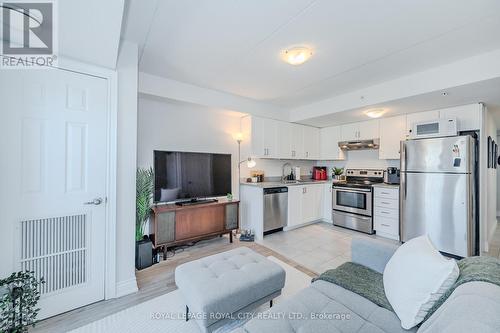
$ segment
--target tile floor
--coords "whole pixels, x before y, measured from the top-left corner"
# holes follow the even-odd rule
[[[383,239],[388,242],[397,244],[397,242],[373,235],[369,235],[334,226],[327,223],[317,223],[288,231],[284,231],[275,233],[265,236],[261,244],[275,251],[305,267],[319,274],[329,269],[335,268],[345,262],[351,260],[351,241],[353,237],[366,237]]]

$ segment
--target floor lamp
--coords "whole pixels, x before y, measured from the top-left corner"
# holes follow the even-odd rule
[[[236,140],[238,144],[238,185],[239,199],[241,203],[241,188],[240,184],[241,180],[241,167],[242,163],[247,162],[247,168],[251,168],[255,167],[256,163],[256,161],[250,157],[244,160],[241,160],[241,149],[242,135],[243,134],[240,133],[236,134]],[[241,210],[240,209],[240,213],[241,215]],[[241,216],[240,217],[240,222],[241,220]],[[240,225],[240,229],[241,231],[241,227]]]

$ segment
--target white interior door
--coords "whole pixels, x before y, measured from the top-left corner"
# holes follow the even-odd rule
[[[2,184],[1,188],[2,218],[0,222],[2,228],[0,248],[2,262],[0,274],[4,277],[17,270],[31,270],[47,282],[40,287],[42,296],[40,301],[41,311],[38,318],[44,318],[104,299],[105,233],[106,217],[107,132],[108,116],[107,80],[95,77],[57,69],[38,69],[34,70],[3,70],[0,76],[1,112],[1,148],[2,164],[1,168]]]

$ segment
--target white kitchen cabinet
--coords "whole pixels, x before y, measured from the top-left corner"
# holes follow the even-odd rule
[[[444,119],[453,118],[457,118],[457,127],[458,131],[462,131],[479,130],[481,126],[481,113],[483,106],[479,104],[462,105],[464,106],[453,107],[439,110],[439,116]]]
[[[341,127],[341,133],[342,141],[346,141],[367,140],[372,139],[379,138],[380,133],[379,132],[379,120],[369,120],[371,121],[366,121],[349,124],[343,125]]]
[[[287,229],[299,226],[304,224],[322,219],[322,208],[323,184],[312,184],[308,185],[296,185],[288,187],[288,214]]]
[[[400,159],[400,141],[405,140],[406,138],[406,116],[399,116],[395,117],[385,118],[380,120],[380,138],[379,159]]]
[[[241,119],[241,130],[243,134],[242,151],[244,155],[263,158],[278,158],[278,126],[279,122],[275,120],[251,116],[246,116]]]
[[[303,139],[304,133],[304,126],[297,124],[290,124],[291,128],[291,155],[293,159],[297,159],[301,158],[304,154],[304,143]]]
[[[353,141],[358,140],[359,128],[359,123],[353,123],[349,124],[343,125],[341,127],[341,141]]]
[[[319,129],[314,127],[304,126],[303,129],[303,148],[304,150],[302,158],[308,160],[318,160],[320,151],[319,150]]]
[[[331,183],[326,183],[324,184],[323,185],[322,206],[322,220],[326,222],[332,223],[332,198],[333,192]]]
[[[406,124],[407,136],[411,133],[411,132],[413,128],[413,124],[421,122],[430,121],[434,120],[439,119],[439,112],[438,110],[435,110],[431,111],[422,112],[407,114]]]
[[[400,240],[399,233],[399,188],[395,186],[393,187],[382,187],[376,186],[374,189],[374,229],[379,236],[396,240]]]
[[[358,139],[361,140],[366,140],[379,138],[380,134],[379,127],[379,120],[371,120],[369,121],[364,121],[359,123],[359,134]]]
[[[287,228],[292,228],[302,224],[303,222],[302,204],[304,192],[304,186],[288,186],[288,211]]]
[[[278,132],[277,149],[277,157],[281,159],[291,159],[293,158],[291,146],[292,146],[292,124],[285,122],[280,121],[278,124],[278,129],[277,134]]]
[[[341,126],[337,126],[333,127],[328,127],[320,129],[320,160],[344,160],[345,156],[344,152],[339,148],[338,143],[342,141],[342,137]]]

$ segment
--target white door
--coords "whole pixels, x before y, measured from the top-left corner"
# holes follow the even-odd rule
[[[320,160],[345,160],[344,152],[339,148],[338,144],[341,140],[341,129],[341,126],[332,127],[322,128],[320,131]]]
[[[304,126],[296,124],[291,124],[291,142],[292,158],[295,159],[299,159],[303,158],[304,150],[303,135],[304,137]]]
[[[302,204],[304,192],[304,186],[288,186],[288,214],[287,227],[293,227],[301,224],[303,221],[302,214],[303,216],[302,208]]]
[[[341,127],[341,135],[342,141],[354,141],[359,139],[359,123],[353,123],[349,124],[343,125]]]
[[[278,121],[270,119],[264,119],[264,148],[266,149],[266,153],[265,157],[272,158],[277,158],[277,147],[278,133],[277,135],[278,127]]]
[[[398,116],[396,117],[385,118],[380,120],[380,138],[379,159],[400,159],[400,142],[406,138],[406,116]]]
[[[303,135],[304,157],[305,159],[314,160],[319,159],[319,129],[314,127],[305,126],[303,130]]]
[[[284,122],[278,122],[278,134],[277,151],[278,149],[277,156],[278,158],[287,159],[292,159],[291,144],[291,127],[290,123]]]
[[[1,147],[1,210],[0,273],[2,278],[17,270],[31,270],[47,282],[41,286],[41,294],[39,319],[60,313],[104,299],[104,269],[106,220],[107,118],[107,80],[57,69],[40,69],[35,70],[3,70],[0,76],[1,116],[0,130],[2,134]]]
[[[359,125],[358,139],[361,140],[366,140],[375,139],[380,137],[379,126],[379,120],[372,120],[368,121],[360,122]]]

